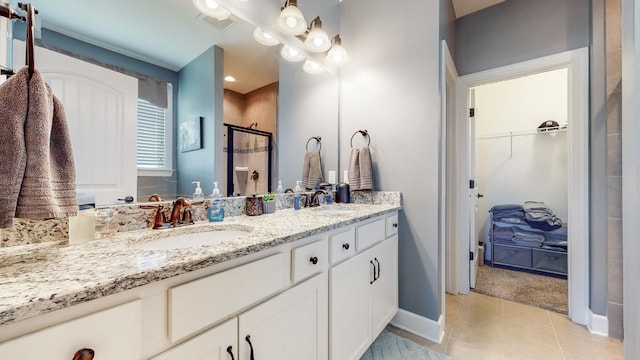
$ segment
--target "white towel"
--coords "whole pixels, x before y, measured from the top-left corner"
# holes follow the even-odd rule
[[[302,182],[302,186],[307,189],[314,189],[316,185],[323,181],[323,177],[322,170],[320,152],[306,152],[303,165],[303,172],[301,180]]]

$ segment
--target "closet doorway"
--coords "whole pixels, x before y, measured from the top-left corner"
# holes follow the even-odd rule
[[[475,283],[472,270],[470,285],[476,292],[562,313],[568,314],[567,247],[568,194],[567,137],[568,126],[568,68],[560,68],[517,78],[484,84],[471,89],[475,109],[473,123],[475,137],[470,140],[471,161],[476,163],[471,169],[476,189],[474,218],[470,223],[470,230],[474,232],[483,251],[479,252],[477,262],[485,266],[476,266]],[[539,214],[545,222],[526,221],[532,218],[526,214]]]
[[[566,130],[566,184],[559,186],[565,186],[568,200],[566,219],[561,219],[569,224],[568,239],[570,250],[568,256],[569,316],[575,323],[586,324],[588,320],[589,278],[588,187],[588,70],[588,48],[579,49],[460,77],[456,87],[456,103],[458,107],[454,138],[457,145],[455,152],[455,179],[460,179],[454,188],[457,193],[468,195],[456,197],[452,216],[459,221],[458,236],[452,239],[455,243],[451,247],[456,253],[448,251],[446,260],[455,263],[453,274],[446,275],[457,280],[457,288],[448,286],[446,291],[465,294],[469,292],[471,275],[476,269],[472,267],[475,262],[469,259],[477,259],[477,245],[481,238],[471,226],[471,217],[475,218],[475,207],[470,199],[476,194],[475,189],[470,189],[470,180],[476,180],[471,172],[475,153],[471,148],[470,135],[473,129],[469,122],[473,120],[469,117],[470,89],[485,85],[513,79],[523,78],[556,70],[566,69],[567,85],[567,120],[568,126]],[[508,155],[517,148],[511,146],[512,134],[508,134]],[[537,99],[531,99],[531,106],[536,106]],[[479,183],[479,193],[483,193],[483,185]],[[547,171],[547,167],[540,169],[541,174]],[[478,221],[480,226],[487,226],[482,221]],[[519,110],[526,113],[527,107]],[[537,126],[545,119],[540,119]]]

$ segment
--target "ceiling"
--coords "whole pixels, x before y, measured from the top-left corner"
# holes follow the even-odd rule
[[[458,18],[494,5],[504,2],[506,0],[452,0],[453,5],[456,18]]]
[[[232,75],[237,79],[236,83],[226,83],[225,88],[244,93],[278,80],[278,47],[267,47],[259,44],[252,38],[253,26],[237,18],[232,21],[220,22],[214,19],[203,17],[195,7],[192,1],[184,0],[120,0],[98,1],[74,0],[30,0],[39,11],[37,18],[42,27],[157,65],[176,71],[180,69],[213,45],[217,45],[225,50],[225,58],[224,71],[225,75]]]

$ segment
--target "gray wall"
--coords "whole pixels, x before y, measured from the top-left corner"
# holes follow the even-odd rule
[[[591,9],[592,3],[587,0],[542,0],[533,2],[525,0],[511,0],[456,20],[457,38],[457,70],[463,75],[591,45],[590,114],[590,245],[590,308],[596,314],[605,316],[607,309],[607,229],[606,116],[604,41],[604,9],[601,1],[593,1],[593,13]]]
[[[350,41],[348,47],[352,60],[341,70],[340,125],[340,170],[348,168],[351,135],[358,129],[369,129],[374,172],[374,185],[376,190],[393,190],[402,192],[403,209],[399,215],[399,299],[401,308],[418,315],[437,321],[439,316],[440,296],[438,292],[440,265],[438,247],[438,179],[440,105],[439,97],[439,0],[406,0],[400,7],[396,2],[383,0],[351,0],[342,2],[340,27],[342,36]]]
[[[577,48],[589,46],[590,0],[539,0],[535,1],[525,0],[510,0],[460,18],[456,23],[456,64],[459,75],[472,73]]]
[[[178,128],[181,121],[203,117],[202,128],[202,149],[185,152],[177,151],[178,190],[178,194],[189,196],[193,195],[194,187],[191,181],[201,181],[205,194],[209,194],[214,180],[214,166],[222,165],[222,160],[215,159],[217,146],[222,147],[222,103],[223,93],[221,80],[216,84],[216,79],[222,79],[223,52],[221,48],[214,46],[205,51],[186,66],[179,73],[179,81],[182,86],[178,94],[178,124],[176,124],[176,138],[179,139]],[[222,172],[216,172],[216,181],[224,181]],[[180,144],[176,142],[178,149]]]

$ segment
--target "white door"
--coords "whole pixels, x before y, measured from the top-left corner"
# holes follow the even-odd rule
[[[153,360],[183,360],[187,359],[192,360],[237,360],[237,352],[238,335],[237,318],[234,318],[182,344],[175,347],[152,359]]]
[[[239,360],[264,359],[327,360],[328,338],[328,308],[327,277],[326,273],[321,273],[239,316]]]
[[[475,288],[478,259],[477,258],[476,218],[477,204],[480,195],[478,192],[478,186],[476,182],[476,145],[475,122],[475,89],[469,89],[469,120],[468,124],[469,132],[469,152],[468,156],[469,162],[469,178],[468,219],[469,269],[469,287]]]
[[[35,66],[50,86],[53,92],[63,104],[71,138],[76,168],[77,192],[95,194],[96,204],[111,204],[117,202],[118,198],[137,194],[137,167],[136,162],[138,82],[135,78],[52,51],[35,46]],[[21,41],[14,41],[14,64],[24,64],[25,44]]]
[[[348,360],[357,359],[365,352],[372,340],[371,293],[371,286],[373,282],[375,273],[373,264],[367,255],[370,251],[366,251],[330,269],[329,274],[330,293],[329,304],[330,312],[329,323],[331,331],[329,343],[331,360]]]
[[[376,265],[376,274],[374,283],[372,285],[372,314],[373,336],[376,337],[382,331],[395,315],[398,310],[398,270],[397,265],[398,253],[398,236],[395,235],[374,248],[373,260]]]

